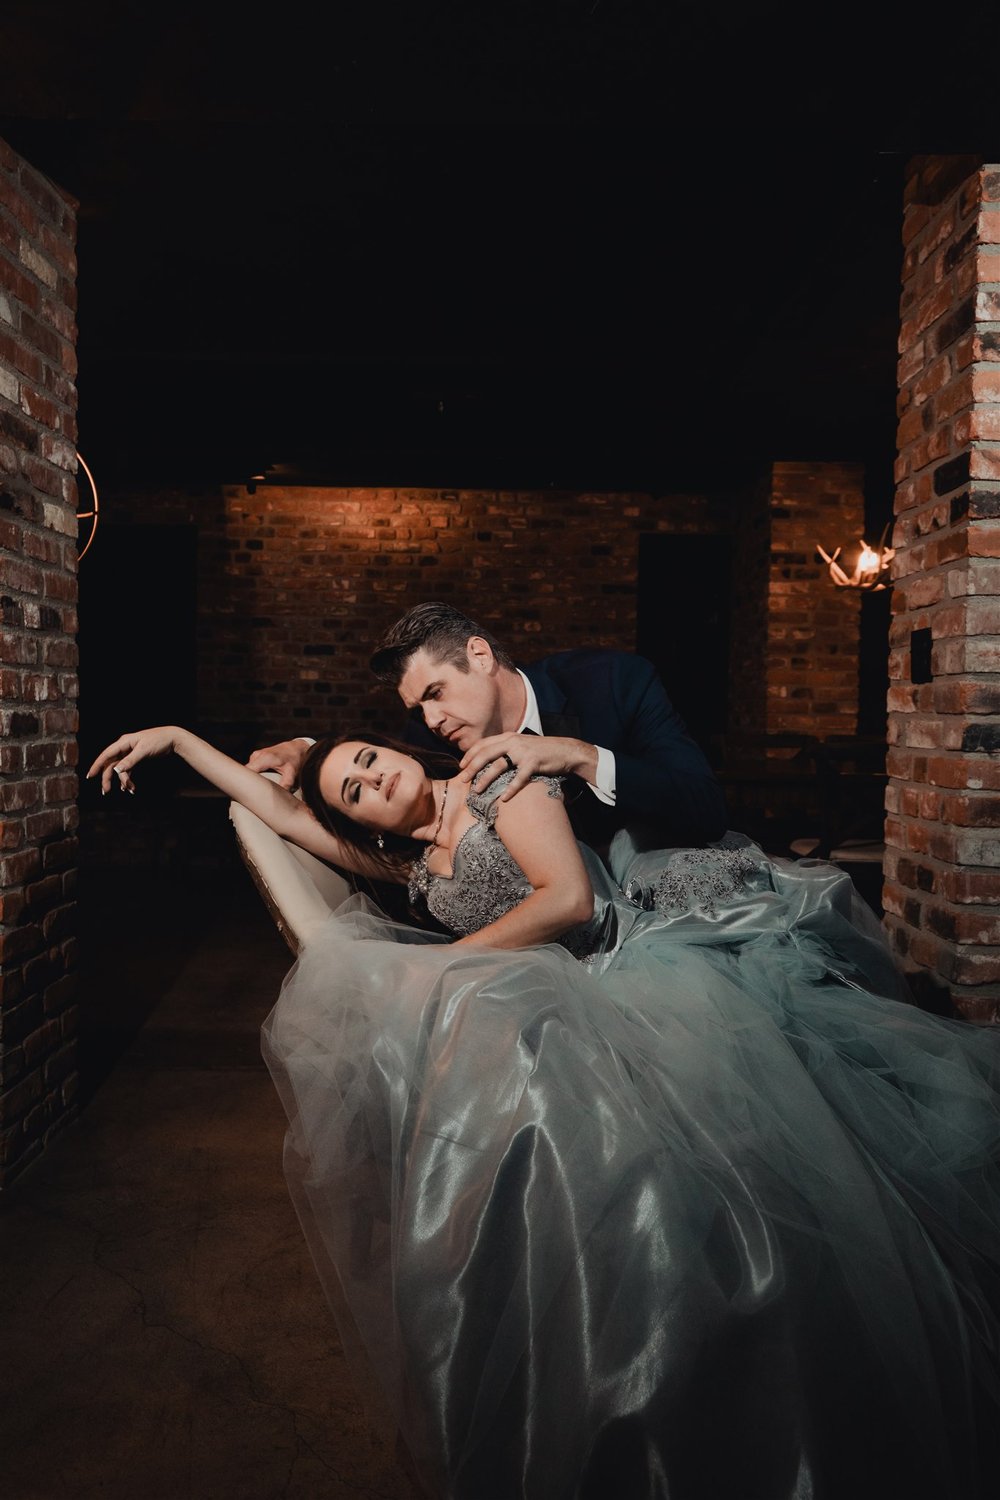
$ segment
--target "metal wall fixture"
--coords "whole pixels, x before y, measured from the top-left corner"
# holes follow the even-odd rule
[[[90,530],[85,543],[79,553],[79,558],[82,559],[94,541],[99,519],[99,497],[93,474],[81,455],[77,452],[76,457],[80,466],[86,475],[92,495],[92,509],[77,511],[77,520],[91,520]]]

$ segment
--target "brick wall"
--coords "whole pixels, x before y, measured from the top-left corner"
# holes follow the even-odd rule
[[[937,1003],[947,1000],[973,1020],[1000,1018],[1000,597],[1000,165],[969,171],[962,159],[929,156],[912,161],[905,199],[903,292],[901,306],[895,580],[890,662],[886,920],[895,948],[912,974],[919,995]]]
[[[732,688],[735,727],[756,732],[826,735],[853,733],[857,726],[860,595],[855,590],[835,588],[815,548],[818,542],[831,554],[837,545],[850,546],[861,536],[864,524],[863,469],[856,464],[775,462],[767,479],[745,506],[739,520],[739,560]]]
[[[0,1172],[0,1186],[8,1182],[41,1151],[48,1136],[71,1116],[76,1089],[73,908],[76,842],[76,652],[75,317],[75,204],[0,141],[0,707]]]
[[[857,717],[858,597],[833,587],[814,543],[851,543],[862,531],[861,473],[856,465],[779,463],[753,496],[276,486],[103,491],[104,545],[113,526],[137,541],[116,551],[113,578],[142,577],[148,552],[141,533],[149,525],[188,528],[196,539],[198,722],[203,732],[234,754],[290,733],[361,724],[398,730],[396,697],[373,682],[367,665],[373,641],[412,603],[435,596],[453,601],[494,628],[522,660],[588,642],[635,650],[639,540],[650,533],[737,537],[734,579],[723,569],[706,580],[707,588],[733,588],[731,678],[732,727],[758,731],[851,732]],[[117,674],[95,720],[94,701],[107,660],[122,661],[117,613],[85,662],[85,728],[93,750],[135,718],[129,692],[143,679],[142,662]],[[82,578],[85,620],[93,618],[87,594],[105,559],[95,551],[93,569]],[[137,617],[128,640],[149,634]],[[156,716],[166,710],[156,701],[146,710]]]
[[[303,733],[360,724],[399,730],[399,703],[372,679],[367,662],[378,635],[410,605],[432,597],[452,601],[495,630],[523,660],[584,643],[635,649],[638,540],[642,532],[724,533],[731,526],[731,501],[704,496],[424,489],[260,487],[252,495],[241,485],[199,494],[173,492],[104,494],[101,513],[112,524],[187,522],[198,526],[198,701],[202,729],[228,748]]]
[[[829,463],[811,464],[782,462],[773,465],[770,511],[769,625],[766,657],[767,729],[773,732],[811,733],[821,738],[834,733],[854,733],[857,723],[858,663],[860,596],[856,590],[835,588],[815,548],[818,541],[830,553],[838,544],[854,545],[864,527],[863,470],[860,465]]]

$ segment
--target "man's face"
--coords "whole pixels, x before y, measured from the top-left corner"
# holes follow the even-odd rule
[[[408,710],[421,712],[425,722],[431,731],[463,751],[485,736],[501,731],[498,672],[492,653],[485,642],[480,643],[486,650],[479,650],[473,637],[466,648],[469,670],[465,673],[452,663],[432,660],[425,648],[421,648],[411,659],[399,683],[399,694]]]

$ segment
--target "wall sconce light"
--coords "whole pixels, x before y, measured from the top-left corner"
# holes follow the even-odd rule
[[[77,511],[77,520],[89,519],[91,523],[90,532],[85,544],[79,554],[78,560],[82,559],[93,542],[97,528],[99,516],[99,501],[97,488],[92,473],[81,455],[77,451],[76,456],[79,466],[83,469],[89,483],[92,495],[92,509]]]
[[[854,588],[866,591],[880,591],[892,586],[889,577],[890,565],[896,550],[885,544],[889,529],[888,522],[876,548],[871,548],[864,539],[860,539],[860,553],[852,573],[848,575],[837,561],[843,549],[839,546],[831,556],[817,543],[817,551],[828,565],[831,579],[836,586]]]

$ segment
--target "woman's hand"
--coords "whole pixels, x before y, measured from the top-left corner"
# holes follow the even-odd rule
[[[89,778],[100,775],[103,792],[108,791],[116,774],[122,790],[134,792],[130,771],[145,758],[175,752],[193,769],[227,796],[243,805],[277,833],[326,861],[374,878],[405,882],[405,873],[346,845],[321,825],[305,804],[285,788],[232,759],[186,729],[168,725],[124,735],[99,754],[87,774]]]
[[[130,771],[143,760],[174,752],[180,732],[176,725],[146,729],[122,736],[99,754],[87,773],[87,779],[100,775],[103,794],[110,790],[115,774],[122,789],[134,794],[135,788]]]

